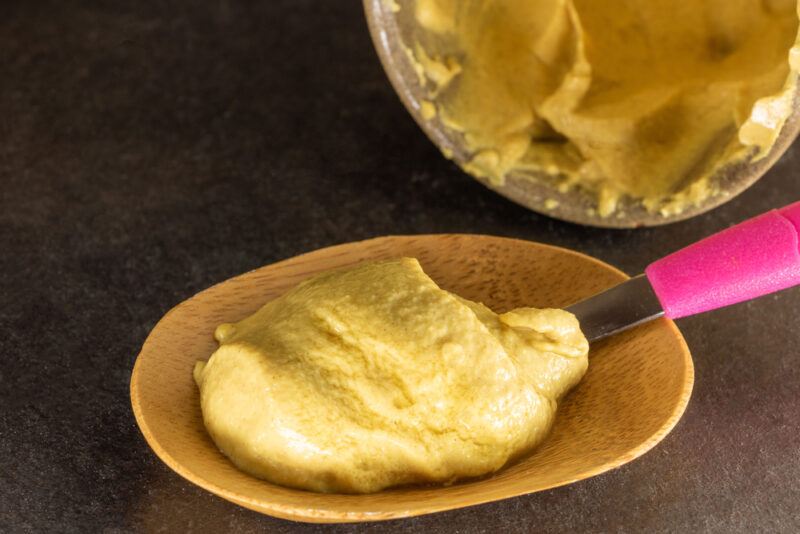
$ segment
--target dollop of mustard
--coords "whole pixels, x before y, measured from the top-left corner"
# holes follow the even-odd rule
[[[215,443],[239,468],[251,474],[285,486],[325,492],[366,493],[401,484],[451,481],[488,474],[537,445],[546,435],[554,419],[558,399],[580,380],[587,368],[588,344],[574,316],[562,310],[522,308],[498,315],[480,303],[470,302],[438,287],[412,258],[363,264],[314,276],[239,323],[221,325],[214,334],[221,345],[207,362],[198,363],[193,374],[200,390],[204,422]]]
[[[548,175],[560,181],[562,191],[578,185],[596,194],[600,215],[613,214],[622,196],[641,201],[649,210],[667,215],[699,203],[716,192],[716,184],[708,179],[730,162],[761,158],[769,152],[792,109],[800,54],[798,43],[798,2],[794,0],[512,0],[416,0],[410,3],[416,26],[407,52],[429,94],[423,118],[438,117],[444,126],[460,134],[472,158],[462,166],[469,173],[500,186],[511,172],[517,176]]]

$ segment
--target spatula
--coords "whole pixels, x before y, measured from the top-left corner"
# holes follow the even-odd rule
[[[644,273],[603,292],[570,306],[566,309],[576,315],[587,338],[593,342],[662,316],[672,320],[709,311],[765,295],[800,284],[800,201],[783,208],[771,211],[713,235],[650,264]]]

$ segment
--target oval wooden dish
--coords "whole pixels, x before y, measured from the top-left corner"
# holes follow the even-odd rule
[[[204,427],[192,371],[195,361],[207,359],[217,346],[211,334],[219,323],[238,321],[309,276],[325,270],[357,264],[362,261],[406,256],[418,258],[426,272],[442,287],[470,299],[481,301],[500,312],[520,306],[563,307],[625,280],[627,275],[593,258],[564,249],[514,239],[469,235],[425,235],[380,238],[322,249],[252,271],[209,288],[169,311],[149,335],[135,364],[131,382],[131,398],[135,417],[148,444],[166,464],[186,479],[230,501],[272,516],[310,522],[341,522],[381,520],[412,516],[485,503],[564,485],[608,471],[644,454],[668,434],[685,410],[693,384],[693,365],[687,346],[673,322],[661,319],[591,346],[588,375],[562,402],[551,436],[529,456],[484,479],[447,486],[405,487],[368,495],[321,494],[285,488],[254,478],[238,470],[215,446]]]

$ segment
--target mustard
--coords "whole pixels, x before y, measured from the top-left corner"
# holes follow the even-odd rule
[[[719,192],[712,178],[726,164],[765,157],[792,111],[800,54],[798,44],[798,8],[796,0],[694,0],[690,2],[655,0],[418,0],[412,3],[418,30],[408,48],[442,124],[461,136],[471,158],[462,165],[467,172],[499,186],[511,175],[526,177],[546,175],[558,179],[565,188],[580,187],[596,195],[599,215],[613,215],[624,197],[639,201],[650,211],[673,215]],[[434,114],[427,104],[424,116],[430,120]]]
[[[218,447],[243,471],[278,484],[322,492],[367,493],[402,484],[433,482],[447,483],[496,471],[512,459],[531,450],[547,435],[555,416],[558,399],[580,380],[587,368],[588,344],[574,316],[563,310],[522,308],[498,315],[486,307],[441,289],[424,273],[417,260],[407,258],[361,265],[314,276],[238,323],[220,325],[215,334],[220,346],[207,362],[199,362],[194,370],[205,426]]]

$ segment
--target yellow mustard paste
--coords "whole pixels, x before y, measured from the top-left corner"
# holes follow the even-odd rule
[[[463,135],[464,144],[472,156],[463,166],[467,172],[500,186],[510,172],[522,177],[542,172],[559,180],[562,192],[577,185],[597,194],[600,215],[612,215],[622,197],[641,201],[651,212],[677,213],[717,192],[710,177],[727,163],[766,156],[792,108],[800,55],[798,46],[798,4],[796,0],[486,0],[415,0],[401,6],[413,10],[417,28],[406,50],[429,94],[421,110],[425,120],[438,116],[444,126]]]
[[[498,315],[480,303],[471,302],[439,288],[422,270],[417,260],[408,258],[367,264],[314,276],[239,323],[219,325],[215,335],[221,345],[208,361],[198,363],[193,374],[200,389],[204,422],[215,443],[243,471],[278,484],[321,492],[365,493],[407,483],[445,482],[492,473],[517,456],[529,451],[545,437],[554,419],[558,399],[580,380],[587,368],[588,344],[574,316],[563,310],[522,308]]]

